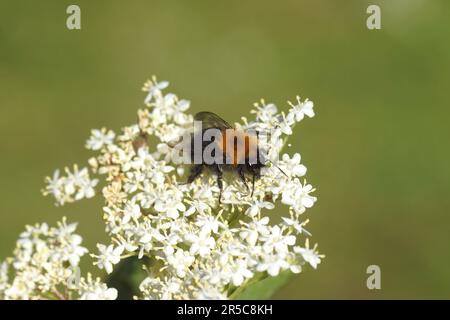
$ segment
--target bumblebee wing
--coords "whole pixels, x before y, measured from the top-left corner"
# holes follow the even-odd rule
[[[224,120],[219,116],[211,112],[199,112],[194,116],[194,120],[198,121],[202,121],[202,127],[205,129],[211,128],[226,129],[231,129],[232,127],[229,123]]]

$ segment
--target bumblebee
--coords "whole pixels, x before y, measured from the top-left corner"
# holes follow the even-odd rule
[[[191,147],[190,158],[193,164],[188,178],[187,183],[192,183],[196,178],[200,176],[205,169],[210,169],[217,178],[217,183],[220,190],[219,197],[219,205],[221,202],[221,197],[223,189],[223,173],[227,171],[236,173],[249,192],[246,176],[251,176],[252,186],[251,197],[254,192],[255,181],[261,177],[261,168],[266,166],[266,161],[263,150],[260,150],[258,138],[259,133],[246,130],[238,129],[233,128],[230,124],[217,115],[211,112],[199,112],[194,116],[194,120],[201,122],[201,130],[191,135]],[[201,146],[192,148],[196,143]],[[210,157],[205,157],[205,155],[210,155]]]

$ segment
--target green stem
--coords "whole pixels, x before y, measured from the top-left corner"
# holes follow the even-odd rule
[[[233,300],[237,297],[248,287],[253,284],[262,280],[266,278],[268,276],[264,273],[259,273],[252,278],[245,282],[246,283],[242,285],[233,290],[229,296],[230,299]]]

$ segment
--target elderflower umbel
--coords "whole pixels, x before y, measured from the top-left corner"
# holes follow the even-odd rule
[[[110,244],[98,244],[99,253],[94,255],[96,265],[110,274],[118,262],[129,256],[148,257],[145,267],[149,275],[140,285],[141,294],[136,298],[149,299],[224,299],[232,297],[238,287],[244,286],[255,277],[276,276],[286,269],[298,274],[305,262],[315,268],[323,256],[318,254],[315,246],[310,250],[308,240],[302,237],[311,235],[303,228],[308,220],[303,219],[304,212],[315,204],[314,188],[304,180],[307,169],[301,162],[300,153],[290,155],[281,151],[288,137],[293,134],[294,126],[306,117],[314,117],[313,104],[310,100],[301,101],[298,96],[296,104],[291,103],[287,112],[279,112],[275,105],[261,100],[251,112],[256,118],[252,121],[245,118],[237,127],[272,133],[270,139],[261,143],[273,165],[263,168],[261,178],[256,181],[253,196],[240,181],[225,181],[220,204],[218,200],[219,191],[215,177],[207,174],[189,184],[184,184],[187,178],[185,167],[174,162],[173,143],[192,129],[193,116],[187,112],[190,106],[189,101],[180,99],[173,93],[162,93],[170,85],[165,81],[158,82],[155,77],[145,83],[143,90],[147,93],[136,123],[123,127],[119,133],[104,129],[93,131],[85,146],[98,153],[88,161],[92,173],[106,176],[102,194],[105,199],[103,214]],[[59,205],[92,196],[97,179],[91,180],[87,171],[74,168],[74,174],[67,170],[67,176],[61,177],[57,171],[53,178],[47,178],[47,186],[44,193],[53,195]],[[99,284],[95,289],[85,290],[81,297],[115,297]],[[270,211],[276,207],[285,214],[279,223],[271,223]],[[3,275],[0,271],[0,289],[3,285]],[[156,148],[150,148],[150,141]]]
[[[79,259],[89,251],[81,246],[82,238],[74,233],[76,229],[76,224],[67,224],[65,218],[54,227],[50,227],[45,223],[32,226],[26,226],[26,230],[21,234],[17,242],[13,257],[7,258],[0,266],[0,298],[7,299],[115,299],[117,295],[117,289],[109,288],[97,279],[94,283],[89,273],[87,279],[79,276]]]

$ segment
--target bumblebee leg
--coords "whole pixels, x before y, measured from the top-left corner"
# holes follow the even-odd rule
[[[217,175],[217,182],[219,189],[219,206],[221,203],[221,198],[223,189],[222,174],[222,170],[217,164],[215,167],[214,165],[214,170]]]
[[[250,190],[245,177],[244,172],[244,170],[242,166],[240,169],[239,167],[238,173],[240,178],[243,182],[248,192]]]
[[[252,178],[252,188],[251,197],[253,197],[255,185],[256,173],[253,173]]]
[[[203,167],[201,164],[200,165],[196,165],[192,167],[187,183],[191,183],[202,173]]]

